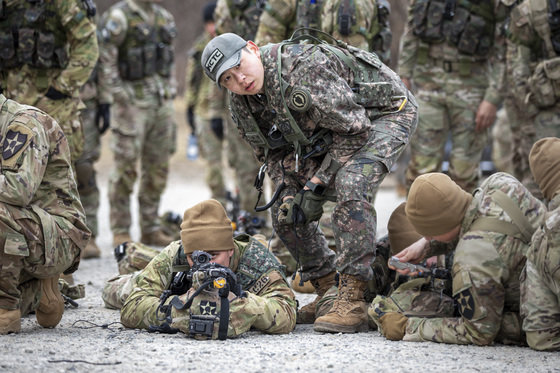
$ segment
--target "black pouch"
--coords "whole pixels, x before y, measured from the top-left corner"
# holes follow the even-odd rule
[[[486,24],[485,20],[481,17],[472,14],[464,29],[462,33],[459,41],[457,45],[457,49],[461,52],[466,54],[473,55],[477,52],[482,37],[486,29]]]
[[[160,43],[157,47],[157,64],[156,68],[159,75],[166,77],[170,77],[170,68],[173,61],[174,55],[172,47],[168,45]]]
[[[17,51],[18,61],[23,64],[32,65],[33,63],[33,56],[35,49],[35,33],[33,29],[26,28],[22,28],[18,30],[18,47]]]
[[[160,40],[165,44],[171,44],[173,40],[177,35],[177,31],[175,27],[170,25],[165,25],[160,28],[159,31]]]
[[[14,38],[11,32],[2,32],[0,35],[0,58],[2,67],[9,67],[13,61],[15,54]]]
[[[39,32],[37,42],[37,67],[50,68],[52,65],[54,52],[55,42],[54,34],[48,33]]]
[[[143,70],[144,76],[149,76],[153,75],[156,71],[156,66],[157,52],[155,44],[148,44],[143,47],[143,64],[144,62]]]
[[[450,44],[457,45],[464,29],[470,14],[466,9],[458,7],[455,11],[455,14],[452,20],[444,21],[443,28],[443,33]]]
[[[144,78],[143,69],[143,48],[131,48],[127,50],[126,59],[126,65],[125,71],[124,78],[130,80],[136,80]]]
[[[426,30],[426,21],[427,11],[429,4],[429,0],[417,0],[413,6],[412,12],[413,16],[412,23],[412,27],[414,35],[421,37],[425,34]]]
[[[443,40],[442,27],[445,8],[445,3],[436,1],[431,1],[427,10],[426,29],[424,35],[424,39],[431,41],[439,41]]]
[[[57,67],[61,68],[65,68],[67,66],[69,59],[68,53],[67,49],[63,46],[54,50],[54,54],[56,58],[57,63]]]

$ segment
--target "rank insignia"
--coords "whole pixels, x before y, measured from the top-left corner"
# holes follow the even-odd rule
[[[473,297],[469,288],[459,293],[456,297],[456,301],[458,305],[460,314],[466,319],[471,320],[474,315],[474,301]]]
[[[307,111],[310,107],[312,102],[311,94],[307,89],[303,88],[294,88],[291,93],[289,99],[289,107],[294,110],[299,112],[303,112]]]
[[[217,313],[217,306],[216,302],[202,300],[200,303],[200,311],[201,315],[214,315],[214,317]]]

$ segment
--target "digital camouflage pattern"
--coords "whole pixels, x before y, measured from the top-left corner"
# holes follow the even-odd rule
[[[485,100],[497,106],[501,103],[501,95],[498,88],[498,80],[502,77],[505,66],[502,58],[493,59],[493,68],[489,70],[488,59],[493,52],[497,53],[503,50],[494,40],[495,21],[503,22],[508,8],[502,2],[495,0],[486,2],[466,1],[457,3],[457,11],[450,27],[440,24],[432,24],[438,17],[440,22],[443,16],[443,2],[416,0],[410,4],[408,30],[403,37],[401,54],[399,60],[399,75],[413,81],[417,90],[416,96],[419,102],[419,125],[414,139],[411,143],[411,159],[407,173],[407,183],[409,188],[416,177],[425,173],[441,171],[445,143],[450,132],[452,137],[453,149],[449,161],[449,176],[465,190],[470,191],[477,187],[479,176],[478,168],[482,155],[482,151],[487,142],[487,131],[479,133],[475,132],[475,124],[476,113],[481,102]],[[478,49],[469,53],[458,45],[471,46]],[[470,30],[469,25],[475,25],[481,19],[484,27],[476,26],[477,31]],[[466,12],[459,4],[471,6],[476,11]],[[445,29],[453,35],[453,42],[446,40]],[[462,23],[460,15],[464,15],[468,21]],[[437,11],[436,6],[442,7]]]
[[[513,78],[516,83],[514,87],[515,104],[519,107],[523,107],[524,117],[533,123],[535,132],[534,141],[544,137],[560,137],[560,91],[558,87],[558,75],[560,71],[560,61],[558,57],[560,50],[556,51],[551,40],[552,34],[548,19],[549,15],[549,6],[547,0],[525,0],[512,11],[510,26],[510,37],[513,42],[510,46],[513,50],[511,63]]]
[[[295,326],[296,318],[296,300],[284,276],[282,267],[265,246],[256,240],[247,236],[235,238],[236,247],[230,263],[230,268],[236,273],[238,281],[249,294],[247,298],[236,298],[230,302],[230,315],[228,331],[228,337],[235,337],[247,331],[252,327],[265,333],[278,334],[291,332]],[[156,310],[160,302],[160,296],[164,290],[168,289],[173,279],[173,272],[190,270],[185,256],[182,252],[180,241],[175,241],[168,246],[149,263],[144,270],[131,275],[120,276],[109,281],[103,291],[103,298],[106,304],[114,308],[121,308],[121,322],[126,326],[132,328],[146,328],[150,325],[159,325],[163,322],[156,319]],[[188,331],[189,319],[189,311],[179,311],[174,309],[174,326]],[[166,300],[168,304],[173,296]]]
[[[22,314],[27,314],[36,307],[40,296],[39,279],[52,277],[64,272],[71,273],[77,269],[81,249],[85,248],[90,237],[90,232],[85,223],[85,216],[79,198],[72,168],[69,146],[61,128],[50,116],[35,108],[19,104],[0,95],[0,138],[1,145],[0,162],[1,166],[0,183],[0,264],[0,308],[7,309],[21,308]]]
[[[73,161],[77,160],[81,153],[84,142],[79,116],[79,111],[83,106],[79,98],[79,89],[87,80],[95,65],[98,55],[98,47],[95,32],[96,28],[93,20],[88,17],[82,1],[78,0],[55,0],[45,3],[48,8],[48,12],[43,11],[37,22],[45,26],[29,26],[59,30],[63,30],[67,43],[64,47],[68,60],[64,68],[41,68],[31,67],[26,64],[11,68],[4,67],[0,68],[0,76],[3,92],[6,96],[20,103],[34,106],[48,113],[58,122],[67,137]],[[14,10],[19,8],[27,1],[20,0],[16,1],[7,1],[2,14],[11,15],[16,19],[11,19],[6,16],[0,24],[0,30],[12,32],[12,24],[20,24],[22,15]],[[49,86],[70,97],[58,100],[53,100],[45,96]]]
[[[276,186],[285,181],[286,187],[272,210],[273,227],[301,267],[303,281],[321,277],[333,271],[335,267],[335,253],[328,248],[327,241],[315,222],[296,227],[278,224],[278,208],[283,197],[295,194],[313,176],[317,176],[323,184],[329,186],[328,194],[336,195],[337,201],[332,217],[337,254],[336,269],[345,274],[358,276],[366,282],[373,276],[370,265],[374,255],[376,222],[376,216],[372,200],[372,191],[383,179],[400,153],[406,145],[416,125],[416,102],[395,73],[381,63],[377,57],[364,51],[355,51],[360,57],[376,65],[368,65],[364,69],[378,75],[377,81],[389,83],[392,98],[374,108],[365,108],[358,104],[351,88],[354,84],[354,76],[351,68],[347,66],[324,45],[288,45],[282,52],[282,72],[287,71],[282,76],[288,87],[286,97],[290,97],[289,91],[300,89],[309,92],[308,100],[310,105],[307,111],[292,111],[297,124],[305,136],[309,137],[321,128],[331,131],[333,139],[325,154],[301,160],[297,166],[294,152],[284,148],[269,151],[267,160],[268,174]],[[280,83],[278,79],[277,57],[280,43],[261,48],[265,79],[264,95],[244,96],[231,95],[232,113],[240,131],[244,136],[250,118],[255,118],[262,133],[267,134],[277,118],[275,114],[283,112]],[[263,148],[255,148],[258,158],[265,162]],[[376,95],[375,99],[380,100],[383,95]],[[354,62],[355,56],[347,56]]]
[[[134,185],[138,177],[137,162],[141,163],[139,194],[140,228],[143,235],[159,230],[158,210],[161,194],[165,188],[169,166],[169,157],[175,150],[175,124],[173,118],[172,100],[176,93],[175,80],[173,75],[174,67],[172,60],[156,69],[152,75],[132,80],[122,76],[119,70],[125,52],[129,64],[137,60],[129,57],[123,46],[130,46],[130,52],[139,50],[141,44],[139,32],[145,30],[159,35],[164,34],[172,39],[176,32],[173,16],[167,11],[155,3],[135,0],[124,0],[114,5],[103,14],[100,24],[105,39],[101,45],[99,77],[99,102],[112,104],[113,120],[112,127],[111,148],[114,154],[114,168],[110,174],[109,189],[110,213],[111,229],[114,235],[128,233],[131,222],[130,199]],[[129,69],[139,69],[146,72],[147,67],[134,66]],[[151,47],[149,43],[144,48]]]
[[[218,34],[230,32],[237,34],[247,40],[253,40],[260,23],[260,18],[267,0],[249,0],[245,1],[227,0],[218,0],[216,6],[214,17],[216,24],[216,30]]]
[[[491,195],[497,191],[505,193],[521,211],[528,225],[535,229],[542,223],[546,210],[543,204],[529,193],[523,185],[510,175],[503,173],[496,173],[487,178],[476,192],[462,222],[458,238],[453,242],[446,244],[434,241],[430,243],[431,249],[427,257],[455,249],[452,271],[452,294],[458,305],[459,317],[429,318],[409,317],[406,328],[405,341],[429,341],[458,344],[488,345],[494,341],[505,343],[524,343],[519,314],[520,306],[520,282],[519,278],[526,260],[525,256],[530,244],[530,240],[525,240],[494,231],[486,225],[482,227],[476,223],[481,218],[496,218],[504,222],[513,223],[510,217]]]
[[[560,344],[560,211],[560,193],[556,195],[550,202],[542,225],[535,233],[527,257],[526,269],[521,278],[521,313],[523,320],[523,329],[526,334],[529,346],[537,350],[560,350]]]

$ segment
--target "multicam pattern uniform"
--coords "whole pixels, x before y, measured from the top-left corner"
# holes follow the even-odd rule
[[[465,6],[475,9],[480,8],[480,14],[471,14],[469,20],[471,27],[467,30],[468,23],[463,20],[464,32],[453,36],[460,41],[452,43],[446,40],[443,31],[455,32],[454,27],[458,27],[453,22],[451,26],[442,25],[444,2],[420,0],[411,2],[408,30],[404,36],[399,64],[399,74],[404,78],[413,80],[417,88],[417,98],[419,102],[419,126],[411,145],[412,158],[407,171],[407,182],[409,187],[417,176],[427,173],[440,171],[444,153],[443,149],[449,132],[452,134],[453,150],[450,156],[449,174],[452,179],[465,190],[472,191],[478,184],[478,167],[487,138],[487,132],[475,133],[475,118],[480,103],[485,100],[497,106],[502,102],[497,86],[498,79],[502,76],[504,67],[499,58],[495,60],[496,66],[489,71],[488,58],[491,51],[496,50],[494,35],[496,21],[505,19],[505,7],[497,0],[480,2],[476,1],[465,1],[457,2],[457,8],[452,22],[460,21],[459,10],[464,14]],[[439,18],[439,25],[430,23]],[[478,23],[481,19],[486,23],[482,26]],[[431,39],[421,33],[431,34]],[[432,9],[439,5],[441,9]]]
[[[131,0],[125,0],[116,4],[104,13],[100,25],[105,40],[101,45],[99,80],[99,102],[113,104],[114,122],[112,126],[112,147],[115,165],[110,177],[109,192],[111,228],[113,234],[127,234],[131,223],[130,199],[137,176],[136,163],[140,159],[141,167],[139,194],[140,227],[143,235],[159,229],[158,212],[160,197],[166,185],[170,155],[175,151],[175,124],[173,120],[172,99],[175,95],[175,86],[172,41],[176,32],[173,16],[163,8],[153,3]],[[152,50],[165,45],[166,53]],[[154,52],[158,58],[153,61]]]
[[[523,318],[523,329],[526,334],[529,347],[539,350],[560,350],[560,194],[557,194],[549,203],[547,212],[542,225],[533,236],[532,244],[527,255],[526,268],[521,280],[521,314]]]
[[[520,309],[520,275],[526,260],[526,255],[530,242],[508,235],[489,230],[472,228],[478,219],[489,217],[512,223],[510,217],[493,199],[492,194],[499,190],[506,194],[518,206],[530,225],[535,229],[542,223],[546,210],[544,205],[530,194],[522,184],[510,175],[503,173],[496,173],[485,180],[476,192],[462,222],[458,239],[448,244],[432,241],[429,256],[455,250],[452,272],[452,294],[458,305],[460,317],[434,318],[429,319],[413,317],[408,319],[404,341],[430,341],[446,343],[488,345],[495,340],[504,343],[523,343],[524,337],[521,330]]]
[[[551,38],[552,34],[548,20],[549,14],[548,0],[525,0],[512,11],[511,17],[510,28],[512,55],[512,69],[513,79],[516,83],[514,87],[515,101],[516,105],[522,108],[526,119],[534,125],[535,135],[533,141],[546,137],[560,137],[560,93],[558,75],[560,71],[560,46],[556,52]]]
[[[335,267],[335,253],[329,249],[323,233],[314,222],[296,228],[278,223],[278,209],[283,197],[296,194],[313,175],[329,188],[328,194],[336,194],[337,203],[332,216],[333,227],[337,250],[336,268],[343,273],[358,276],[366,281],[372,278],[371,262],[374,256],[376,223],[376,215],[372,201],[372,191],[383,179],[400,153],[404,148],[416,126],[416,102],[396,74],[380,62],[376,55],[361,51],[356,53],[374,65],[367,65],[367,74],[378,74],[378,81],[388,83],[392,96],[399,98],[380,105],[375,109],[367,109],[358,104],[352,90],[355,74],[324,45],[288,45],[282,52],[282,78],[287,84],[286,97],[290,97],[290,90],[302,89],[308,92],[310,105],[307,111],[299,112],[291,109],[292,115],[305,136],[309,138],[312,134],[322,128],[332,131],[332,144],[328,146],[327,153],[296,162],[293,150],[282,148],[270,151],[267,158],[268,174],[276,186],[284,180],[286,187],[272,210],[273,227],[292,254],[301,264],[303,280],[319,278],[333,271]],[[251,117],[256,120],[262,133],[267,134],[278,118],[276,114],[284,111],[278,74],[277,56],[281,43],[261,48],[261,57],[264,67],[264,95],[244,96],[231,95],[232,113],[243,136]],[[265,161],[263,149],[255,147],[259,159]],[[347,56],[356,64],[353,56]],[[374,98],[381,100],[381,95]]]
[[[237,298],[230,302],[230,315],[228,331],[228,337],[235,337],[247,331],[252,327],[266,333],[276,334],[289,333],[294,329],[296,317],[296,300],[284,276],[282,267],[266,247],[257,240],[237,237],[234,242],[236,246],[229,266],[236,274],[238,280],[247,294],[247,298]],[[103,291],[103,297],[106,303],[115,308],[122,306],[121,321],[125,326],[132,328],[147,328],[151,325],[159,325],[163,322],[157,319],[156,314],[162,292],[170,287],[174,272],[190,270],[180,242],[174,241],[149,263],[145,269],[132,275],[123,275],[109,281]],[[188,321],[187,317],[180,329],[188,330]],[[168,304],[173,296],[166,300]]]
[[[0,140],[1,144],[0,162],[1,166],[0,187],[0,309],[20,309],[24,315],[36,308],[40,297],[39,279],[56,276],[62,272],[71,273],[78,268],[80,251],[85,248],[91,234],[86,226],[84,212],[80,202],[72,169],[69,146],[61,128],[53,119],[40,110],[19,104],[0,95]]]
[[[34,106],[48,113],[58,122],[67,137],[73,162],[78,159],[82,151],[84,141],[79,116],[79,111],[83,106],[79,97],[79,89],[87,80],[95,65],[98,55],[98,48],[95,30],[95,24],[87,15],[81,0],[55,0],[47,2],[36,2],[35,8],[45,8],[37,19],[35,26],[32,22],[25,27],[38,30],[54,30],[63,34],[67,44],[63,48],[67,56],[67,64],[63,67],[33,67],[28,64],[19,64],[15,67],[6,67],[8,52],[5,45],[3,60],[0,69],[1,84],[4,94],[8,97],[20,103]],[[17,1],[6,1],[3,7],[3,16],[0,22],[0,33],[12,35],[15,26],[22,23],[23,14],[17,11],[25,4],[33,2],[23,0]],[[53,100],[45,96],[49,86],[70,97],[57,100]],[[48,48],[45,44],[41,45],[38,39],[36,48]]]

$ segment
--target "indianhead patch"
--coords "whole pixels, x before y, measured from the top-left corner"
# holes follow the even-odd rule
[[[203,300],[200,303],[200,311],[201,315],[212,315],[216,316],[217,314],[217,306],[216,302],[215,302]]]
[[[2,167],[10,169],[14,167],[20,154],[26,149],[33,136],[33,132],[29,128],[22,126],[12,126],[7,132],[2,142]]]
[[[311,95],[309,91],[305,88],[297,87],[299,88],[294,88],[290,94],[288,101],[288,106],[292,109],[299,112],[305,112],[310,108],[312,101]]]
[[[464,290],[458,294],[455,298],[458,305],[459,311],[462,316],[470,321],[474,315],[474,310],[475,306],[473,297],[469,287],[469,289]]]

